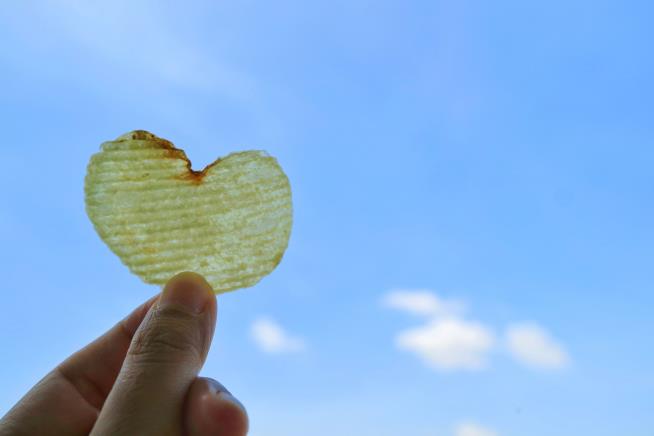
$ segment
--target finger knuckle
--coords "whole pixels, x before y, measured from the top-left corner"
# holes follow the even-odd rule
[[[175,308],[167,307],[154,309],[150,319],[135,334],[128,352],[132,358],[143,363],[152,363],[185,360],[191,359],[194,363],[201,362],[204,348],[201,331],[198,325],[198,320],[191,315]]]

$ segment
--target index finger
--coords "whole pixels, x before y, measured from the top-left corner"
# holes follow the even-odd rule
[[[144,303],[100,337],[68,358],[57,367],[57,371],[72,384],[74,385],[82,397],[95,408],[100,409],[113,385],[118,374],[134,334],[147,313],[159,296],[157,294]]]

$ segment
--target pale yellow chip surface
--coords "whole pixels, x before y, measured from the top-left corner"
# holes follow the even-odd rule
[[[87,213],[101,238],[131,271],[148,283],[163,285],[178,272],[191,271],[202,274],[218,293],[251,286],[273,270],[281,260],[288,243],[292,222],[291,190],[288,179],[274,158],[261,151],[249,151],[234,153],[218,160],[201,171],[192,171],[190,162],[183,151],[175,148],[172,143],[144,131],[135,131],[121,136],[117,140],[103,143],[100,152],[91,157],[85,180],[85,199]]]

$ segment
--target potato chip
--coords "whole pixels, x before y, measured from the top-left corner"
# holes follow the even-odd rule
[[[102,144],[100,152],[91,157],[85,180],[86,211],[101,238],[131,271],[148,283],[163,285],[178,272],[192,271],[203,275],[217,293],[253,286],[278,265],[288,244],[292,222],[291,192],[288,179],[274,158],[261,151],[236,152],[217,160],[200,171],[193,170],[185,153],[170,142],[145,131],[134,131]]]

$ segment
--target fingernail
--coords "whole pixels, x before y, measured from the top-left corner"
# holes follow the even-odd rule
[[[220,401],[224,401],[235,404],[247,414],[246,410],[242,403],[232,395],[230,391],[221,383],[213,379],[209,378],[210,386],[210,392]]]
[[[221,392],[226,392],[231,395],[231,392],[221,383],[214,379],[210,378],[208,378],[210,386],[211,392],[215,395],[216,395]]]
[[[219,391],[216,395],[219,400],[222,401],[230,403],[235,405],[239,408],[247,415],[247,412],[245,408],[241,402],[228,392],[226,391]]]
[[[169,304],[173,304],[181,306],[194,313],[199,314],[203,312],[213,296],[213,291],[210,286],[203,277],[197,274],[188,272],[184,272],[176,275],[166,285],[160,298],[160,304],[164,305]]]

